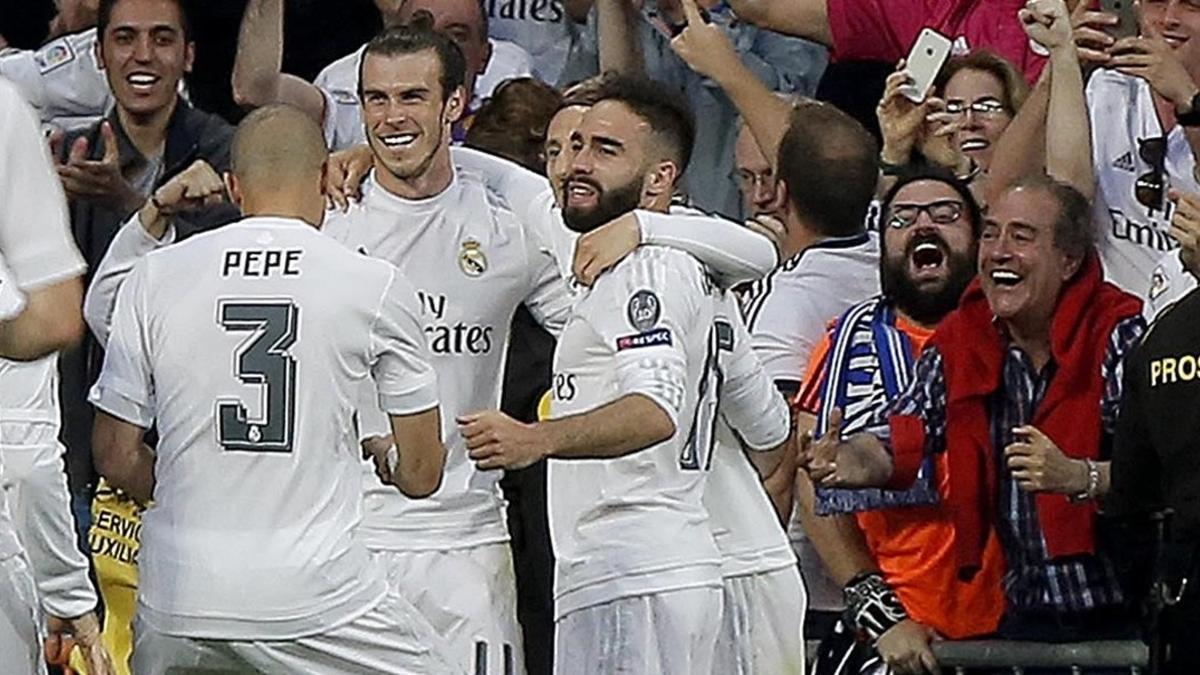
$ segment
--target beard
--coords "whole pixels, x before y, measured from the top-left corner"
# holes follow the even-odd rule
[[[597,191],[597,205],[589,209],[567,206],[563,209],[563,218],[568,228],[577,233],[583,234],[591,231],[625,214],[633,211],[639,206],[641,195],[641,179],[635,180],[625,185],[609,190],[602,189],[600,185],[586,178],[569,179],[564,187],[564,199],[568,200],[571,182],[585,183]]]
[[[896,258],[885,253],[881,257],[881,287],[884,295],[892,301],[897,308],[917,322],[926,325],[934,325],[956,308],[963,293],[977,273],[976,256],[974,250],[966,252],[953,252],[938,236],[914,237],[903,256]],[[908,274],[909,262],[912,258],[912,250],[916,245],[926,241],[933,241],[942,249],[948,276],[933,287],[928,284],[919,285]]]

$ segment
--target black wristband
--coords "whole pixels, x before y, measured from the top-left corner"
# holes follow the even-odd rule
[[[1177,112],[1176,119],[1178,124],[1187,127],[1195,127],[1200,126],[1200,92],[1192,98],[1189,111],[1181,114]]]
[[[845,618],[848,624],[867,634],[871,640],[876,640],[890,628],[908,618],[906,611],[898,597],[879,572],[870,572],[857,575],[844,587],[843,594],[846,607]]]
[[[881,175],[891,177],[899,176],[909,168],[910,164],[895,164],[880,159],[878,165]]]

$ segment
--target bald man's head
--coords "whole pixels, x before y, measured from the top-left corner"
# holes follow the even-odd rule
[[[255,110],[241,122],[234,137],[232,147],[230,191],[246,215],[272,215],[301,218],[316,225],[320,225],[324,202],[321,190],[328,153],[321,131],[315,122],[299,109],[285,105],[272,105]]]

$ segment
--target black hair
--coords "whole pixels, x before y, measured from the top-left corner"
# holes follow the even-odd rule
[[[861,233],[878,180],[877,145],[875,140],[860,123],[831,105],[815,102],[803,102],[793,110],[790,123],[778,150],[777,177],[786,184],[791,205],[808,226],[827,237],[845,237]]]
[[[110,23],[113,10],[120,0],[100,0],[98,7],[97,36],[99,40],[103,41],[106,29]],[[179,14],[182,34],[185,42],[191,41],[191,23],[188,10],[184,0],[173,0]]]
[[[359,96],[363,94],[362,81],[363,68],[368,55],[390,57],[420,53],[429,50],[436,53],[441,69],[440,78],[443,100],[447,100],[453,92],[464,85],[466,76],[466,68],[465,57],[457,44],[443,34],[433,31],[427,20],[418,19],[412,23],[386,28],[368,43],[359,62],[358,84]]]
[[[881,233],[887,226],[887,212],[899,191],[909,184],[922,181],[934,181],[947,185],[955,191],[964,203],[967,217],[972,229],[973,235],[978,239],[982,226],[982,210],[967,184],[958,178],[948,169],[934,165],[924,164],[909,167],[902,171],[882,199],[879,225]]]
[[[1008,190],[1022,189],[1043,191],[1054,199],[1058,207],[1054,225],[1053,238],[1055,247],[1061,252],[1069,256],[1082,259],[1095,250],[1095,231],[1092,221],[1092,212],[1088,199],[1074,187],[1044,174],[1027,176],[1015,182]]]
[[[683,101],[669,93],[669,88],[648,78],[623,75],[606,74],[599,83],[594,103],[610,100],[617,101],[629,108],[635,115],[647,122],[653,131],[671,150],[682,174],[690,161],[695,139],[695,122],[691,111]]]

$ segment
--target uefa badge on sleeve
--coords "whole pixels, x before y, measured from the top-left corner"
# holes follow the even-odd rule
[[[468,277],[477,278],[481,276],[486,272],[488,265],[488,261],[486,256],[481,249],[480,243],[473,239],[468,239],[462,242],[458,258],[460,268]]]
[[[627,317],[631,325],[638,331],[647,331],[657,323],[660,317],[660,303],[655,293],[649,290],[639,290],[630,298],[627,308]]]

